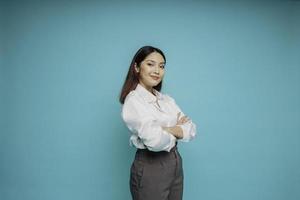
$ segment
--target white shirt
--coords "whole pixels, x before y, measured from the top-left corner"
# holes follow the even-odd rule
[[[181,112],[180,117],[184,116],[184,114],[171,96],[161,93],[154,89],[155,96],[140,84],[138,84],[136,88],[129,93],[126,97],[122,108],[121,115],[126,125],[131,132],[132,133],[129,140],[130,147],[133,145],[137,148],[143,149],[147,148],[151,151],[170,151],[172,147],[174,147],[177,140],[187,142],[193,139],[196,135],[196,125],[190,120],[182,125],[180,125],[183,131],[183,139],[178,139],[170,133],[162,129],[162,126],[167,127],[175,126],[177,123],[177,113]]]

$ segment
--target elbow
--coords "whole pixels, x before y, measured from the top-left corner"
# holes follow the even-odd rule
[[[152,138],[154,139],[147,139],[143,140],[144,145],[151,151],[157,152],[162,151],[165,149],[164,145],[156,138]]]
[[[170,151],[171,147],[172,147],[173,143],[175,143],[169,133],[165,132],[160,125],[156,124],[155,124],[151,122],[151,123],[148,124],[143,126],[138,130],[138,134],[144,145],[151,151],[157,152],[160,151]]]
[[[146,133],[147,137],[141,137],[142,140],[144,145],[146,146],[148,150],[155,152],[163,151],[167,151],[169,152],[171,148],[170,147],[172,146],[172,142],[170,136],[161,132],[161,134],[147,134]],[[175,144],[175,141],[174,142]]]

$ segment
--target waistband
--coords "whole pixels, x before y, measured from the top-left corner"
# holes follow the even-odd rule
[[[142,155],[153,156],[151,157],[156,156],[161,156],[169,154],[173,152],[176,152],[177,150],[177,142],[176,140],[175,146],[171,148],[170,152],[165,151],[161,151],[157,152],[151,151],[147,149],[137,149],[136,154],[138,155]]]

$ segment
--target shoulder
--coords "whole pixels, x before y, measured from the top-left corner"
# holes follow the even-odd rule
[[[138,109],[138,110],[142,108],[140,107],[143,107],[143,100],[140,96],[137,91],[133,90],[129,92],[124,101],[124,103],[122,107],[123,112],[124,110],[128,110],[130,111]]]
[[[133,109],[137,106],[134,106],[134,105],[136,101],[136,92],[134,90],[127,94],[127,96],[125,98],[124,102],[121,109],[121,115],[124,121],[129,118],[130,114],[131,113],[136,109]]]
[[[126,105],[131,102],[133,101],[137,101],[138,99],[138,93],[134,90],[133,90],[129,92],[125,98],[124,103],[124,105]]]
[[[163,94],[163,97],[165,101],[172,101],[170,102],[175,101],[173,97],[169,94]]]
[[[160,91],[154,89],[155,92],[158,97],[164,101],[172,101],[173,99],[171,95],[167,93],[164,93]]]
[[[124,103],[121,110],[121,114],[124,120],[128,119],[132,119],[136,120],[136,119],[141,117],[145,114],[147,113],[147,109],[143,100],[137,92],[133,90],[127,95],[124,101]]]

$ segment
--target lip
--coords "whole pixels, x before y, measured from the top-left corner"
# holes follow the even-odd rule
[[[152,79],[157,80],[160,78],[155,76],[150,76]]]

